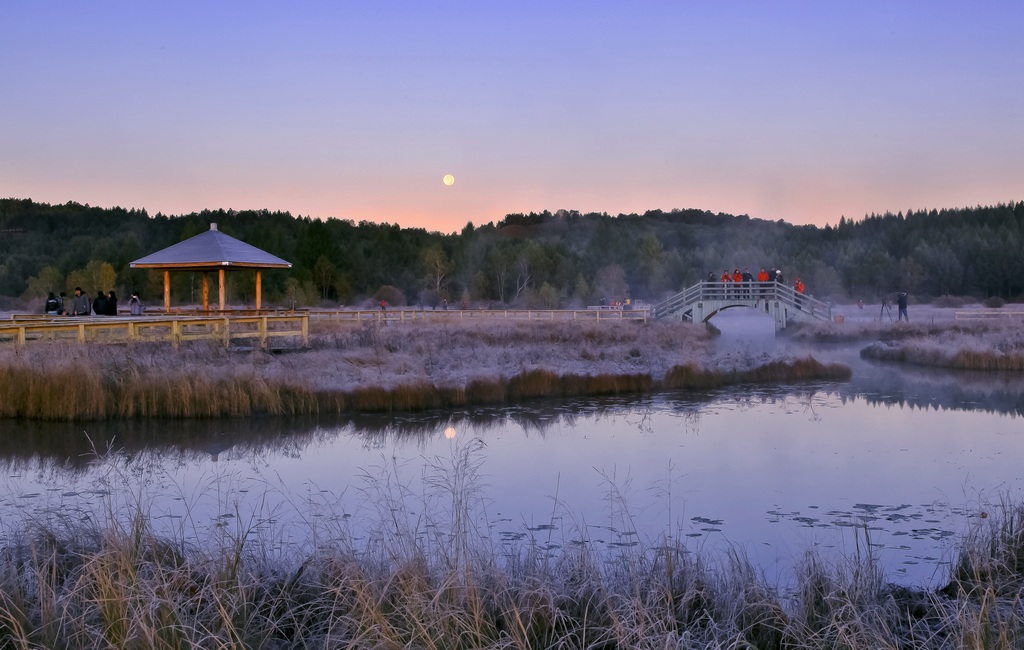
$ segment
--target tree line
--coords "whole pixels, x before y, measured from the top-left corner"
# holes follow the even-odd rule
[[[657,301],[724,269],[782,267],[789,282],[800,276],[813,296],[828,300],[872,300],[904,290],[921,302],[946,295],[1024,299],[1024,256],[1020,255],[1024,225],[1024,202],[965,208],[873,214],[859,220],[841,218],[838,225],[808,226],[692,209],[614,215],[563,210],[509,215],[498,221],[448,234],[389,224],[331,218],[324,220],[264,210],[210,210],[178,216],[150,215],[144,210],[93,207],[72,202],[56,206],[25,199],[0,199],[0,296],[40,301],[49,291],[100,290],[138,291],[155,303],[162,297],[162,273],[129,268],[130,262],[207,230],[212,221],[225,233],[291,262],[294,268],[264,272],[264,294],[269,303],[356,305],[384,299],[391,304],[439,305],[444,299],[456,306],[512,305],[535,308],[587,306],[604,299]],[[172,273],[172,300],[197,303],[202,278],[194,273]],[[252,302],[255,287],[252,273],[229,273],[228,288],[231,302]]]

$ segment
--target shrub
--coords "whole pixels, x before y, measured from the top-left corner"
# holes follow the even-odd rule
[[[382,285],[373,296],[374,307],[382,300],[386,302],[388,306],[401,306],[406,304],[406,298],[403,292],[399,289],[391,285]]]
[[[960,308],[969,301],[963,297],[957,296],[945,295],[936,298],[932,304],[937,307],[952,308]]]
[[[1005,305],[1005,301],[1001,297],[997,296],[992,296],[984,300],[983,304],[987,307],[992,308],[1001,308]]]

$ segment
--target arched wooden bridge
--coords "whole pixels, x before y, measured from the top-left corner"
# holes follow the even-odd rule
[[[695,322],[705,322],[722,310],[738,307],[745,307],[763,310],[775,320],[777,329],[785,328],[792,321],[828,321],[832,320],[831,307],[826,303],[797,292],[792,288],[783,284],[771,282],[713,282],[705,281],[697,284],[654,306],[652,313],[653,319],[674,318]]]

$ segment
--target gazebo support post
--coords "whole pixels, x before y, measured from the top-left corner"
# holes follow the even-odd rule
[[[224,311],[226,307],[225,306],[225,272],[224,268],[219,268],[218,271],[219,299],[219,307],[220,311]]]
[[[209,308],[209,280],[208,273],[204,271],[202,274],[202,296],[203,310],[208,312]]]
[[[257,269],[255,272],[255,306],[258,312],[261,308],[261,295],[262,285],[261,270]]]
[[[165,269],[163,276],[163,283],[164,287],[163,296],[164,308],[165,312],[170,312],[170,271]]]

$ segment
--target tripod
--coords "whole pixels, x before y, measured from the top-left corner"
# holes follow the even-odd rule
[[[887,299],[883,296],[881,300],[880,321],[882,314],[888,314],[891,323],[893,320],[891,314],[891,309]]]

